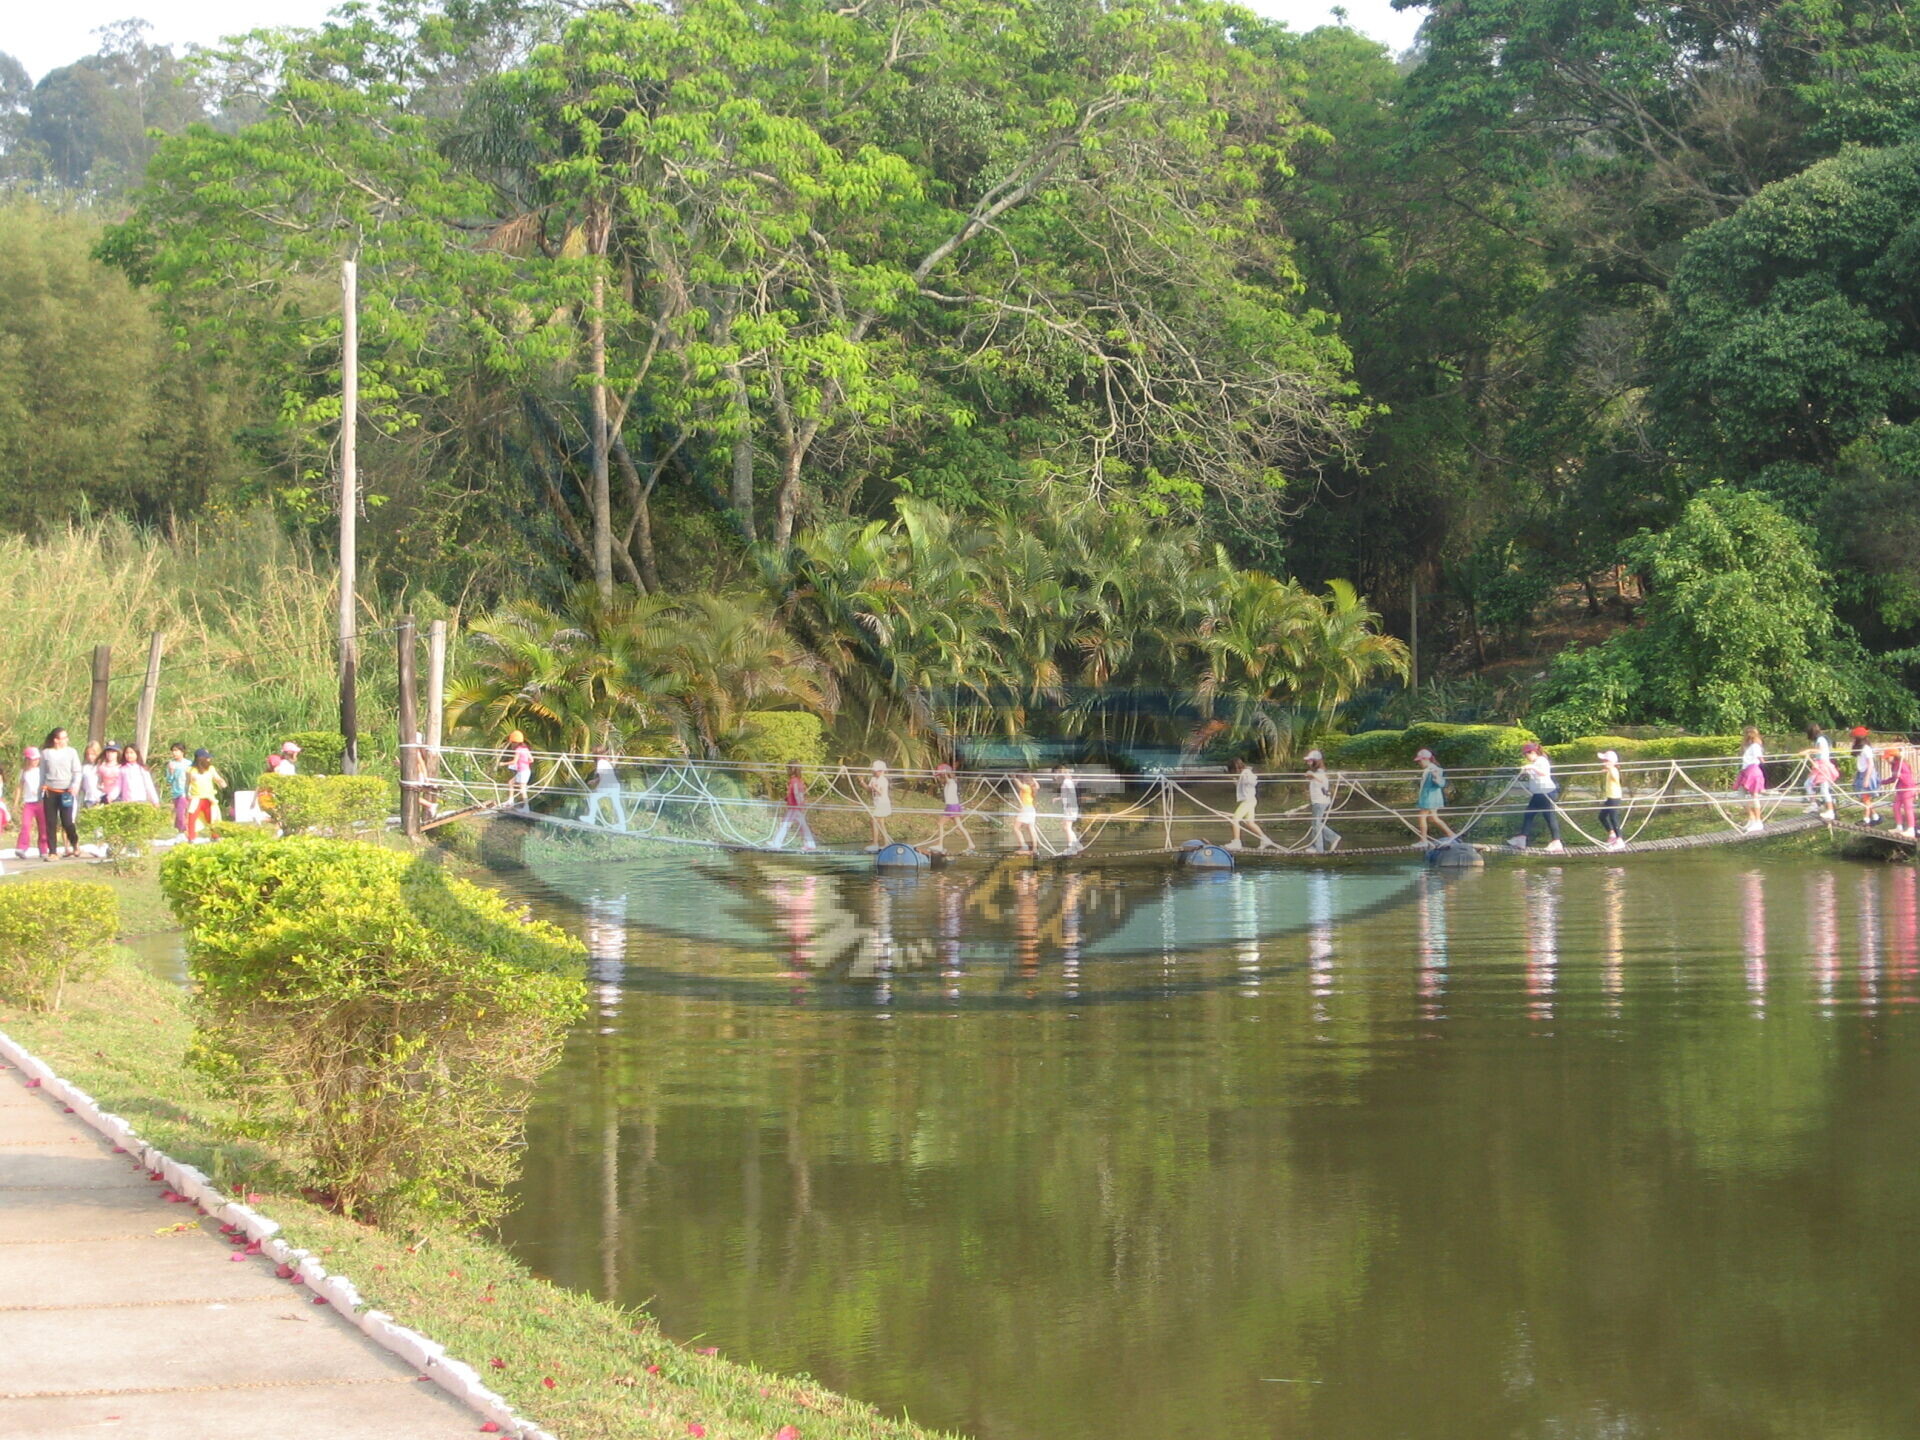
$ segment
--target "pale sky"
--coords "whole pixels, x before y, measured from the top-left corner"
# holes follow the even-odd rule
[[[71,0],[65,4],[49,4],[42,0],[10,0],[7,17],[0,20],[0,50],[20,60],[36,80],[49,71],[95,51],[97,42],[92,32],[104,25],[135,16],[151,23],[150,39],[180,49],[191,43],[211,44],[226,35],[264,27],[313,25],[323,18],[339,0]],[[1388,0],[1346,0],[1350,25],[1399,51],[1409,45],[1423,12],[1393,10]],[[1331,6],[1318,0],[1249,0],[1252,9],[1284,20],[1295,29],[1306,30],[1331,21]]]

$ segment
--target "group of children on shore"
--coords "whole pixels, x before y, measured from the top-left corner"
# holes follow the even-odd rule
[[[218,791],[229,785],[205,748],[196,749],[190,759],[185,745],[175,741],[158,777],[135,745],[110,741],[75,750],[64,727],[55,727],[39,746],[24,746],[14,794],[18,815],[8,807],[5,789],[0,787],[0,832],[18,822],[14,851],[21,859],[36,853],[44,860],[81,855],[79,821],[84,810],[107,804],[171,805],[175,830],[191,843],[218,819]],[[300,748],[289,740],[269,763],[270,771],[293,774]]]

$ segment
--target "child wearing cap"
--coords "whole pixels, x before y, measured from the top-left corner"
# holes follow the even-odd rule
[[[1326,817],[1332,805],[1333,776],[1326,770],[1323,753],[1318,749],[1312,749],[1304,756],[1308,801],[1311,818],[1309,830],[1309,845],[1313,853],[1328,853],[1338,848],[1341,837],[1326,824]]]
[[[190,844],[196,839],[199,824],[204,822],[210,826],[218,821],[217,792],[227,784],[225,777],[213,767],[211,752],[202,747],[195,751],[193,762],[186,772],[187,803],[186,836]]]
[[[1598,752],[1597,759],[1601,766],[1601,805],[1598,817],[1609,835],[1605,846],[1611,850],[1625,850],[1626,844],[1621,832],[1620,817],[1624,794],[1618,753],[1612,750]]]
[[[1446,775],[1430,749],[1421,748],[1414,757],[1421,774],[1416,806],[1421,846],[1427,846],[1432,843],[1429,832],[1429,825],[1437,826],[1450,841],[1458,836],[1440,817],[1439,812],[1445,803]]]
[[[1818,812],[1824,820],[1832,821],[1835,817],[1833,785],[1840,777],[1831,757],[1831,742],[1819,723],[1809,723],[1804,730],[1810,745],[1798,754],[1809,763],[1805,784],[1807,800],[1806,808],[1809,813]]]
[[[530,786],[533,763],[533,753],[522,731],[515,728],[508,737],[509,754],[502,764],[511,771],[507,800],[508,805],[526,806],[530,800]]]
[[[956,830],[967,847],[966,853],[972,854],[976,847],[965,824],[958,779],[952,766],[946,762],[936,766],[935,774],[942,787],[942,811],[937,834],[933,843],[935,848],[944,850],[949,830]]]
[[[1870,730],[1864,726],[1855,726],[1851,732],[1851,754],[1854,765],[1854,790],[1863,810],[1863,824],[1876,827],[1880,822],[1877,812],[1880,777],[1876,748],[1872,743]]]

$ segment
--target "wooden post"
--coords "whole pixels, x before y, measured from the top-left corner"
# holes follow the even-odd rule
[[[342,268],[342,415],[340,425],[339,528],[339,599],[340,723],[343,742],[341,773],[357,774],[357,511],[357,266],[348,260]]]
[[[111,670],[111,651],[109,646],[100,645],[93,648],[90,703],[88,726],[88,745],[104,744],[109,716],[109,681]]]
[[[427,712],[427,744],[430,751],[437,754],[444,741],[444,699],[447,637],[447,624],[445,620],[430,621],[428,641]]]
[[[156,631],[151,634],[146,671],[136,715],[135,740],[143,763],[148,763],[152,729],[164,642],[164,632]]]
[[[398,627],[398,688],[399,767],[401,783],[401,811],[402,831],[409,838],[419,838],[420,794],[416,784],[421,772],[416,699],[416,626],[412,615],[404,616]]]
[[[1419,674],[1419,592],[1416,572],[1409,577],[1409,607],[1410,629],[1409,649],[1411,661],[1410,690],[1417,693],[1420,685]]]

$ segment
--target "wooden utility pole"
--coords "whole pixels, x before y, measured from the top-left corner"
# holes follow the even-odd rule
[[[401,813],[402,831],[409,839],[420,835],[420,794],[416,784],[421,776],[420,754],[416,699],[416,626],[413,616],[404,616],[398,627],[398,687],[399,768],[401,783]]]
[[[357,488],[357,416],[358,392],[357,339],[357,267],[354,261],[343,262],[342,407],[340,430],[339,525],[339,645],[340,723],[343,740],[341,772],[349,775],[357,773]]]
[[[153,719],[156,703],[164,641],[164,632],[156,631],[151,633],[146,671],[136,713],[135,739],[143,764],[148,763]]]
[[[1409,648],[1411,663],[1410,689],[1417,693],[1420,685],[1419,672],[1419,594],[1417,572],[1409,577],[1409,608],[1410,630]]]
[[[104,743],[109,716],[109,682],[111,671],[111,651],[109,646],[99,645],[93,648],[88,733],[89,746]]]
[[[428,638],[427,715],[426,735],[428,750],[435,756],[440,749],[444,739],[444,702],[447,632],[446,620],[430,621]]]

